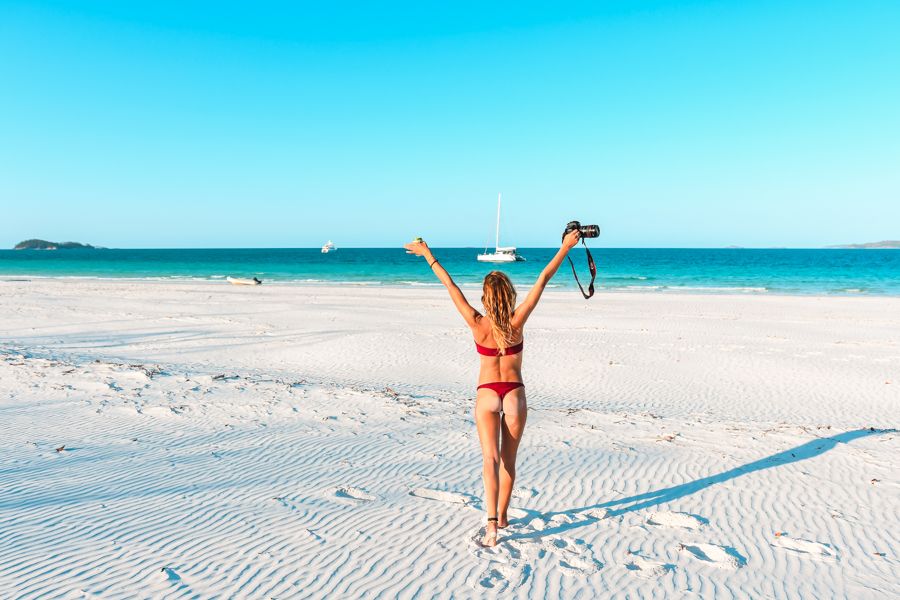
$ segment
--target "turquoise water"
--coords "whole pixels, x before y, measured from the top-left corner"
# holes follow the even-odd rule
[[[900,295],[900,250],[624,249],[593,248],[598,267],[598,290],[686,291],[700,293],[740,293]],[[317,249],[219,249],[0,251],[0,278],[67,277],[222,280],[227,276],[259,277],[267,282],[318,284],[331,283],[363,285],[418,286],[439,285],[424,260],[407,254],[401,249],[368,249],[344,248],[325,255]],[[496,267],[508,273],[517,284],[529,285],[557,250],[541,248],[520,248],[520,252],[528,261],[495,266],[475,261],[480,248],[446,248],[433,251],[458,282],[466,287],[478,285],[485,273]],[[575,288],[569,264],[564,263],[551,285],[563,288]],[[579,247],[572,252],[582,278],[588,274],[583,249]]]

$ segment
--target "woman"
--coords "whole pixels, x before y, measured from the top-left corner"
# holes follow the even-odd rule
[[[485,310],[484,316],[469,304],[462,292],[423,241],[416,241],[405,246],[410,253],[423,256],[450,294],[451,299],[473,333],[480,364],[475,410],[476,424],[483,456],[483,475],[487,524],[482,544],[493,547],[497,542],[497,529],[508,526],[508,509],[515,478],[515,459],[525,425],[527,413],[525,391],[521,373],[524,325],[537,304],[547,284],[557,271],[569,250],[577,244],[581,233],[576,229],[565,236],[561,248],[541,273],[524,301],[515,307],[516,291],[508,277],[500,271],[492,271],[484,278],[482,302]]]

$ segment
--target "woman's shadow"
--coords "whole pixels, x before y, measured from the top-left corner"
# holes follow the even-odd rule
[[[863,437],[897,432],[897,429],[883,429],[867,428],[842,433],[829,437],[815,439],[796,447],[720,473],[689,482],[628,497],[571,509],[544,513],[527,510],[527,521],[537,516],[547,521],[558,515],[578,516],[582,519],[535,531],[512,533],[503,537],[506,540],[536,538],[560,533],[594,523],[606,518],[617,516],[679,499],[703,490],[714,485],[751,473],[816,457],[830,450],[839,444],[845,444]]]

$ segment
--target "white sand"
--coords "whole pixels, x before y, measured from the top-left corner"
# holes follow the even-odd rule
[[[891,598],[900,596],[900,422],[900,299],[605,294],[585,303],[576,293],[548,293],[526,332],[525,376],[531,413],[522,448],[513,523],[493,550],[475,543],[482,524],[480,458],[471,412],[477,361],[469,334],[442,291],[278,286],[236,288],[222,284],[38,280],[0,283],[0,598],[382,597],[604,597]]]

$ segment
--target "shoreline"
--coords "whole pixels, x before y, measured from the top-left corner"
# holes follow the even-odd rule
[[[701,286],[639,285],[606,287],[595,283],[595,295],[628,294],[707,296],[735,296],[744,297],[765,296],[815,298],[900,298],[900,293],[874,292],[853,288],[824,292],[820,290],[801,291],[749,286]],[[235,287],[225,281],[225,276],[206,277],[174,276],[146,277],[122,277],[67,275],[0,275],[0,283],[65,282],[130,283],[163,284],[208,284],[218,286]],[[389,289],[439,289],[443,287],[439,282],[411,282],[352,281],[263,279],[262,286],[249,286],[258,289],[262,287],[333,288],[359,289],[364,288]],[[550,282],[545,293],[558,293],[579,292],[575,285],[556,284]],[[480,288],[480,283],[458,282],[459,287],[464,290],[475,290]],[[517,290],[520,294],[528,292],[529,285],[516,285]]]

